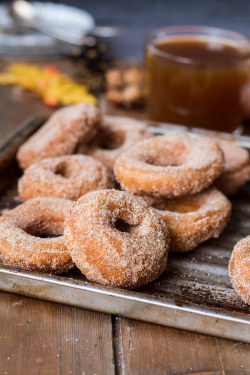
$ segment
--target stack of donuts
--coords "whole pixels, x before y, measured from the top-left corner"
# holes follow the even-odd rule
[[[0,251],[3,262],[7,265],[43,272],[63,273],[76,265],[89,280],[107,285],[129,288],[134,288],[155,280],[166,268],[168,253],[189,251],[210,238],[219,236],[230,218],[231,204],[226,195],[235,194],[250,178],[249,156],[247,151],[230,142],[215,138],[201,137],[178,133],[161,136],[155,136],[149,132],[145,124],[129,118],[102,115],[96,107],[80,104],[60,109],[29,139],[18,150],[17,159],[24,172],[18,183],[18,192],[24,203],[2,215],[0,219]],[[249,303],[249,276],[248,272],[248,297],[244,300]],[[249,241],[245,253],[249,257]],[[229,270],[239,266],[236,261]]]

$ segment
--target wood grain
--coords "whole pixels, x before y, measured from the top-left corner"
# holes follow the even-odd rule
[[[115,328],[116,346],[115,355],[118,372],[119,375],[130,375],[134,374],[141,375],[172,375],[197,374],[212,375],[226,375],[224,374],[246,375],[250,373],[250,345],[246,344],[241,344],[230,341],[170,328],[157,325],[149,324],[122,318],[115,319]]]
[[[59,367],[60,334],[60,306],[52,303],[46,303],[33,299],[18,296],[0,292],[0,343],[1,351],[0,374],[40,375],[45,374],[56,374]]]
[[[242,375],[246,375],[250,374],[250,344],[236,342],[229,340],[220,339],[216,338],[216,343],[221,364],[223,370],[226,375],[235,375],[233,374]],[[250,331],[249,336],[250,338]]]
[[[58,375],[79,374],[83,375],[104,374],[114,375],[111,319],[109,315],[89,311],[34,299],[0,292],[0,375]]]
[[[99,313],[72,307],[65,306],[61,306],[60,356],[60,374],[80,374],[84,375],[95,374],[114,374],[113,354],[112,341],[112,329],[111,316],[106,314]]]

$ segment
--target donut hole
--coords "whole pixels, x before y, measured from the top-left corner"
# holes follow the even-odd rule
[[[103,133],[100,137],[100,140],[99,147],[105,150],[114,150],[120,148],[123,144],[125,140],[125,133],[123,132],[116,132],[112,133],[111,132],[107,133]]]
[[[59,235],[55,235],[51,234],[48,233],[48,234],[43,233],[38,235],[34,235],[32,236],[44,239],[52,238],[56,238],[60,237]]]
[[[164,167],[171,166],[175,167],[183,165],[184,160],[183,159],[183,154],[178,149],[172,150],[170,150],[166,148],[159,148],[159,150],[154,150],[154,153],[148,153],[148,155],[145,155],[145,162],[150,165]]]
[[[185,198],[181,198],[170,200],[160,200],[153,203],[152,206],[156,209],[164,211],[167,210],[173,212],[181,213],[185,213],[194,212],[200,209],[201,205],[199,202],[195,201],[191,198],[190,199],[186,197]]]
[[[114,228],[119,231],[123,233],[127,233],[131,234],[133,231],[137,226],[138,225],[132,225],[124,221],[123,219],[119,218],[115,223]]]
[[[39,222],[35,222],[31,223],[24,228],[20,228],[22,229],[28,234],[35,237],[42,238],[54,238],[63,235],[64,227],[64,222],[47,222],[37,221]]]
[[[68,178],[69,176],[69,171],[68,167],[66,163],[59,163],[61,164],[57,165],[54,171],[54,174],[57,175],[58,175],[64,178]]]
[[[162,167],[171,166],[176,167],[174,166],[179,166],[183,163],[177,162],[169,162],[165,160],[163,160],[159,158],[160,159],[156,159],[147,161],[147,165],[148,164],[155,166],[159,166]]]

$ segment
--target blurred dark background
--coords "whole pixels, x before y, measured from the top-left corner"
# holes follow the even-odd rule
[[[100,24],[116,24],[136,26],[158,27],[176,24],[204,24],[214,26],[230,28],[234,30],[250,33],[250,0],[187,0],[136,0],[132,1],[116,0],[87,0],[83,1],[75,0],[64,0],[63,3],[80,7],[92,13]]]
[[[92,13],[96,19],[97,24],[102,25],[121,25],[129,27],[126,37],[122,37],[118,38],[112,42],[114,52],[118,54],[122,54],[126,57],[142,58],[142,45],[146,35],[151,30],[155,28],[171,25],[182,24],[191,24],[213,26],[234,30],[250,36],[250,0],[182,0],[136,0],[132,1],[116,0],[86,0],[82,1],[76,0],[64,0],[63,3],[80,7]],[[128,39],[128,32],[130,37]],[[123,48],[121,49],[121,43]]]
[[[150,0],[136,0],[132,1],[118,0],[64,0],[53,2],[58,3],[63,3],[85,9],[94,15],[97,25],[121,25],[129,28],[125,37],[120,37],[112,40],[112,47],[115,53],[122,55],[122,57],[137,58],[142,58],[142,45],[148,32],[153,29],[164,26],[182,24],[215,26],[240,32],[250,37],[250,0]]]

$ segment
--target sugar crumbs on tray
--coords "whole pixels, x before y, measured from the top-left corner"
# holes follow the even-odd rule
[[[38,65],[25,63],[13,63],[9,65],[7,72],[0,73],[0,85],[18,85],[24,89],[33,91],[40,95],[47,106],[55,107],[61,104],[65,105],[76,104],[82,102],[95,105],[97,101],[96,97],[89,93],[86,87],[73,81],[70,77],[63,73],[54,65],[50,65],[42,67]]]

